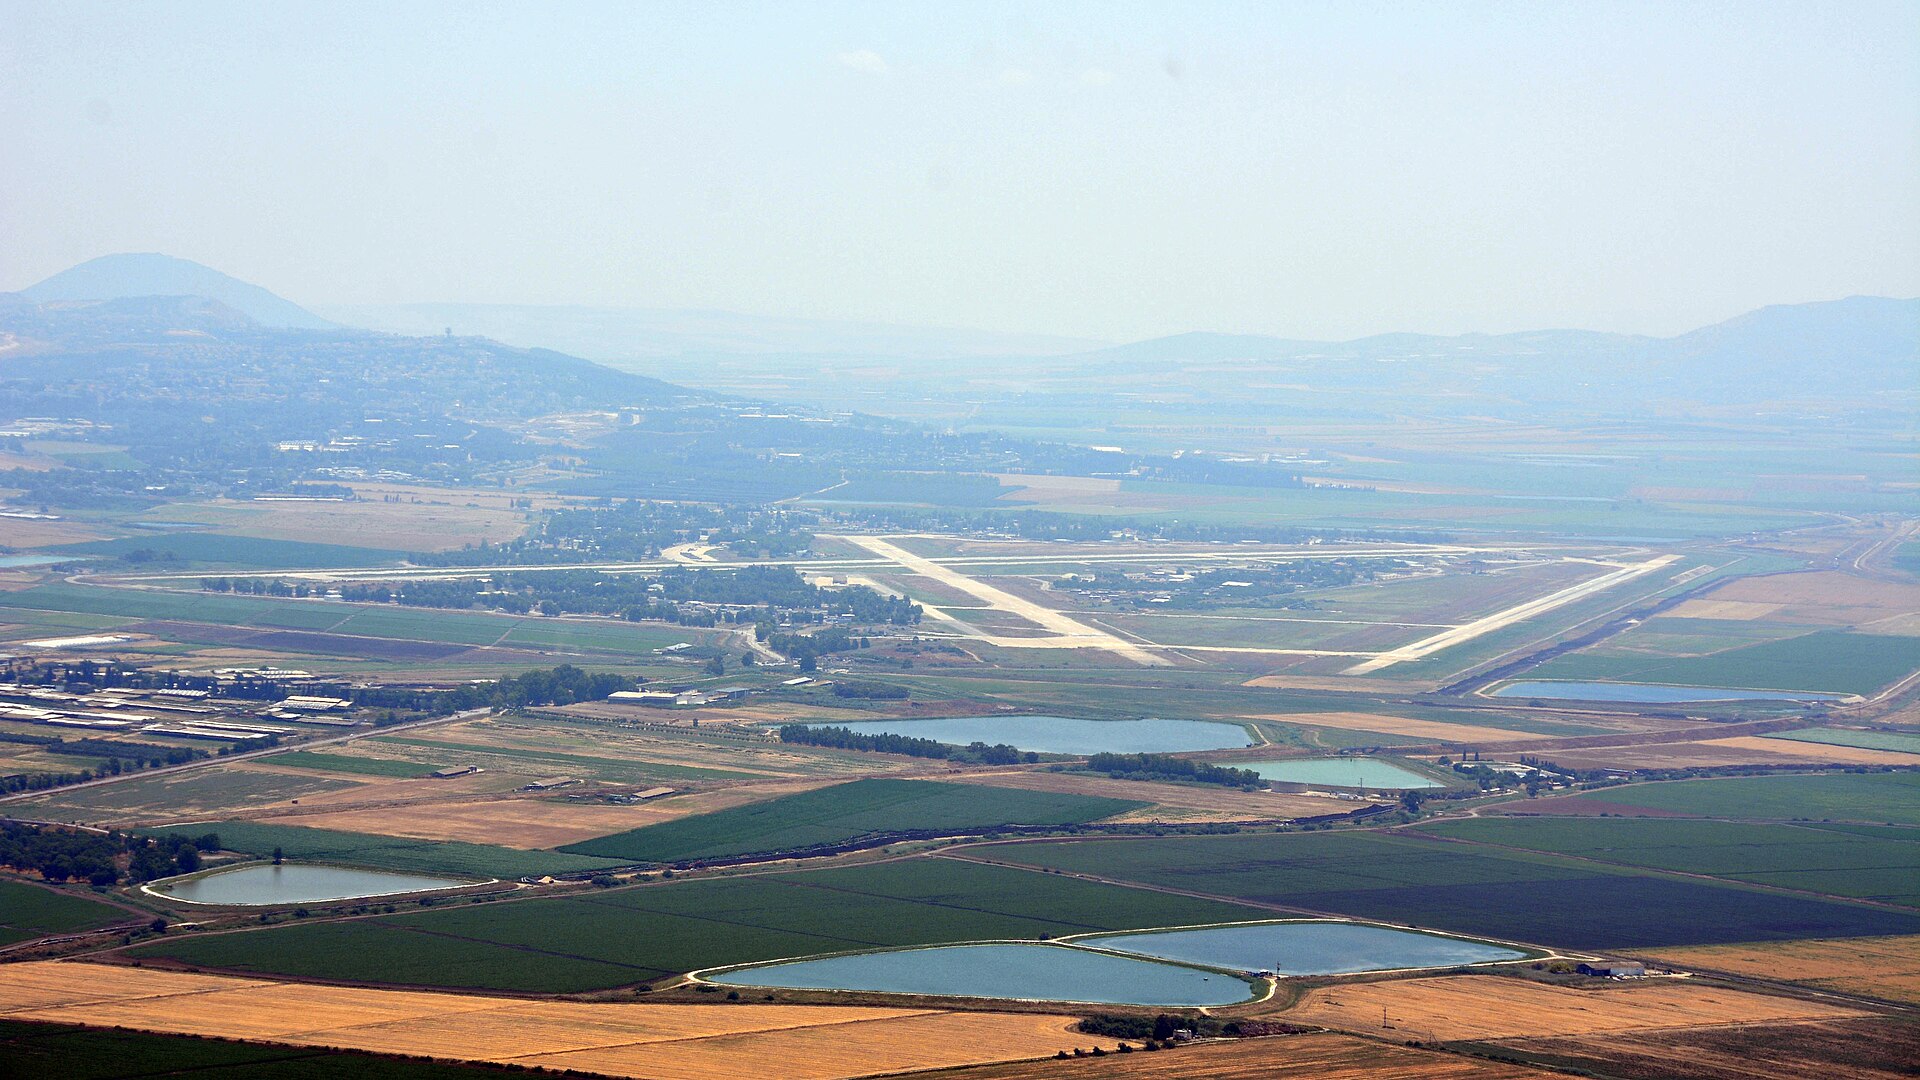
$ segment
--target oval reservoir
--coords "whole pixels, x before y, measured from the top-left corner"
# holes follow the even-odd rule
[[[475,884],[468,880],[323,865],[253,865],[153,885],[151,890],[173,899],[200,904],[251,906],[265,906],[341,900],[438,890]]]
[[[1054,945],[1007,943],[934,947],[803,960],[738,969],[706,977],[708,982],[732,986],[849,991],[1018,1000],[1186,1007],[1227,1005],[1252,998],[1252,985],[1229,974]]]
[[[1266,971],[1289,976],[1323,975],[1466,965],[1524,959],[1531,954],[1514,948],[1435,934],[1345,922],[1304,920],[1180,930],[1106,935],[1076,939],[1078,944],[1143,956],[1243,971]]]
[[[1444,786],[1441,782],[1390,762],[1369,758],[1342,757],[1223,763],[1258,773],[1262,778],[1271,781],[1364,789],[1400,790],[1437,788]]]

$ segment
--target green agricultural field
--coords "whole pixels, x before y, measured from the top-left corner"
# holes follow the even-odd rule
[[[393,759],[362,757],[306,751],[291,751],[261,759],[262,763],[297,768],[328,772],[400,778],[414,778],[427,776],[441,766],[431,764]]]
[[[1894,751],[1920,754],[1920,733],[1828,728],[1815,728],[1777,733],[1766,737],[1794,741]]]
[[[216,833],[225,849],[263,857],[280,847],[288,860],[336,862],[383,869],[436,872],[502,878],[589,871],[621,865],[615,860],[541,851],[353,833],[296,826],[233,820],[149,829],[155,834],[181,834],[198,836],[210,831]]]
[[[447,1064],[328,1049],[279,1046],[200,1037],[74,1027],[66,1025],[0,1020],[0,1077],[56,1077],[62,1080],[142,1080],[154,1077],[187,1077],[209,1080],[489,1080],[524,1075],[504,1068]]]
[[[1577,681],[1618,681],[1714,687],[1870,694],[1912,673],[1919,666],[1914,637],[1863,634],[1840,631],[1822,631],[1796,637],[1736,648],[1704,656],[1664,657],[1599,649],[1576,652],[1551,660],[1530,674],[1532,678]]]
[[[216,626],[322,631],[371,637],[465,645],[491,645],[523,632],[523,643],[641,652],[685,640],[701,640],[700,632],[655,625],[612,621],[569,621],[538,617],[249,596],[206,592],[118,589],[57,583],[0,595],[0,621],[6,621],[9,610],[32,610],[205,623]]]
[[[1895,567],[1911,574],[1920,575],[1920,541],[1907,541],[1898,546],[1894,552],[1892,562]]]
[[[1567,801],[1585,804],[1604,804],[1615,812],[1628,813],[1638,809],[1661,813],[1758,820],[1794,820],[1843,821],[1920,825],[1920,772],[1842,773],[1716,778],[1618,786],[1571,797]],[[1559,799],[1532,804],[1536,810],[1551,811]]]
[[[29,816],[65,821],[102,822],[129,820],[189,820],[207,813],[356,788],[361,782],[317,776],[310,777],[260,772],[250,773],[216,766],[179,773],[120,780],[108,785],[50,792],[12,804]]]
[[[840,843],[871,834],[904,832],[967,833],[1009,824],[1058,825],[1085,823],[1143,807],[1148,803],[1106,798],[909,780],[865,779],[754,804],[677,820],[568,845],[562,851],[642,862],[665,863],[790,850]]]
[[[139,956],[164,956],[200,966],[316,978],[539,992],[578,992],[644,982],[696,969],[839,951],[985,939],[1056,937],[1085,932],[1248,920],[1269,914],[1243,906],[951,860],[921,858],[852,868],[678,881],[550,899],[453,906],[343,922],[292,924],[255,932],[171,938],[135,949]]]
[[[10,626],[0,637],[10,641],[50,636],[48,630],[82,630],[87,631],[116,629],[138,621],[133,619],[79,613],[48,611],[23,608],[7,608],[0,612],[0,619]]]
[[[80,896],[14,880],[0,879],[0,946],[46,936],[144,920],[136,913]]]
[[[1920,835],[1898,827],[1734,822],[1701,819],[1485,817],[1424,825],[1422,830],[1459,840],[1583,857],[1609,863],[1721,877],[1757,884],[1920,907]]]
[[[1056,869],[1316,912],[1347,915],[1446,931],[1577,949],[1605,949],[1920,932],[1920,914],[1689,880],[1558,857],[1374,832],[1339,831],[1117,840],[1069,840],[974,847],[969,853],[1020,865]]]
[[[563,772],[574,769],[604,780],[636,783],[660,779],[757,779],[765,775],[728,770],[533,750],[514,745],[487,745],[401,736],[375,736],[369,741],[449,752],[454,754],[479,755],[485,767],[524,772],[524,765],[537,763],[542,769]],[[477,763],[471,759],[462,759],[459,764]]]

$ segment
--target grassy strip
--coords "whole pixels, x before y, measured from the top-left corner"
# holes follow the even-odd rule
[[[417,778],[429,775],[440,766],[409,761],[360,757],[304,751],[292,751],[261,759],[261,763],[328,772],[400,778]]]

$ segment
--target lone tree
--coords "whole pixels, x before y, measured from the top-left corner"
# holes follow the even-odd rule
[[[276,866],[282,865],[284,860],[283,849],[279,846],[275,846],[272,852],[272,864]]]

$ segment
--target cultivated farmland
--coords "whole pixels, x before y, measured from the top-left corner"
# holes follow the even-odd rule
[[[1508,1040],[1481,1047],[1509,1059],[1532,1061],[1586,1075],[1643,1078],[1687,1077],[1691,1080],[1747,1080],[1758,1075],[1773,1077],[1819,1077],[1823,1080],[1891,1080],[1912,1075],[1912,1062],[1920,1059],[1920,1029],[1901,1018],[1875,1016],[1836,1020],[1801,1020],[1603,1033],[1594,1035]]]
[[[1265,914],[1245,906],[1124,888],[1023,871],[942,860],[918,859],[828,870],[705,879],[584,893],[572,897],[449,907],[389,916],[172,939],[138,947],[134,954],[214,968],[335,980],[539,992],[576,992],[652,981],[696,969],[840,951],[987,939],[1055,937],[1082,932],[1244,920]]]
[[[1403,1080],[1528,1080],[1546,1075],[1535,1069],[1398,1046],[1336,1034],[1314,1034],[1208,1043],[1166,1052],[983,1066],[952,1073],[947,1080],[1072,1080],[1083,1077],[1104,1080],[1374,1080],[1383,1076]]]
[[[322,1048],[297,1048],[191,1036],[162,1035],[122,1030],[87,1029],[60,1024],[0,1019],[0,1075],[61,1077],[76,1080],[129,1080],[158,1076],[191,1076],[205,1080],[306,1080],[349,1073],[357,1080],[500,1080],[495,1069],[363,1055]]]
[[[1654,955],[1661,963],[1798,983],[1824,989],[1920,1005],[1920,936],[1884,937],[1720,945],[1666,950]]]
[[[198,836],[209,831],[217,833],[226,849],[264,857],[278,847],[292,860],[333,862],[391,870],[440,872],[507,878],[533,874],[551,874],[595,870],[619,865],[619,861],[545,851],[526,851],[494,846],[342,832],[291,825],[233,820],[155,829],[151,831]]]
[[[1478,843],[1578,856],[1609,863],[1686,872],[1810,892],[1920,907],[1920,839],[1909,829],[1884,826],[1753,823],[1682,819],[1636,819],[1483,817],[1421,826],[1424,832]]]
[[[1773,820],[1804,819],[1889,823],[1920,825],[1920,772],[1796,775],[1714,778],[1616,787],[1566,798],[1569,803],[1601,802],[1625,809],[1637,807],[1658,811],[1702,816]],[[1537,804],[1548,813],[1561,799]]]
[[[1918,665],[1914,637],[1826,630],[1699,656],[1671,657],[1602,649],[1572,653],[1539,666],[1532,674],[1542,679],[1616,681],[1713,687],[1870,694],[1912,673]]]
[[[126,968],[64,963],[19,965],[0,986],[0,1013],[11,1019],[88,1024],[449,1059],[564,1068],[657,1080],[721,1080],[738,1076],[742,1061],[779,1062],[779,1076],[817,1080],[1044,1056],[1078,1045],[1113,1048],[1113,1042],[1071,1032],[1072,1017],[1046,1014],[1004,1015],[937,1010],[774,1005],[679,1005],[529,1002],[521,999],[308,986],[180,974],[161,979],[126,977]]]
[[[1856,1009],[1701,985],[1658,985],[1581,990],[1495,976],[1451,976],[1335,986],[1309,990],[1295,1007],[1280,1015],[1296,1021],[1396,1039],[1451,1040],[1497,1039],[1524,1036],[1573,1035],[1786,1020],[1832,1020],[1864,1015]]]
[[[1466,934],[1570,948],[1595,949],[1920,932],[1920,915],[1671,877],[1551,856],[1378,833],[1338,832],[1112,840],[1049,841],[970,846],[963,851],[973,857],[1174,888],[1295,910],[1345,915]]]
[[[0,946],[54,934],[67,933],[105,926],[141,921],[139,913],[72,894],[9,880],[0,880]]]
[[[842,843],[872,834],[910,832],[941,834],[976,831],[1007,824],[1048,825],[1076,824],[1125,813],[1148,805],[1142,802],[1081,795],[902,780],[867,779],[679,820],[570,845],[561,850],[578,854],[654,863],[717,858],[751,853],[788,851]]]

